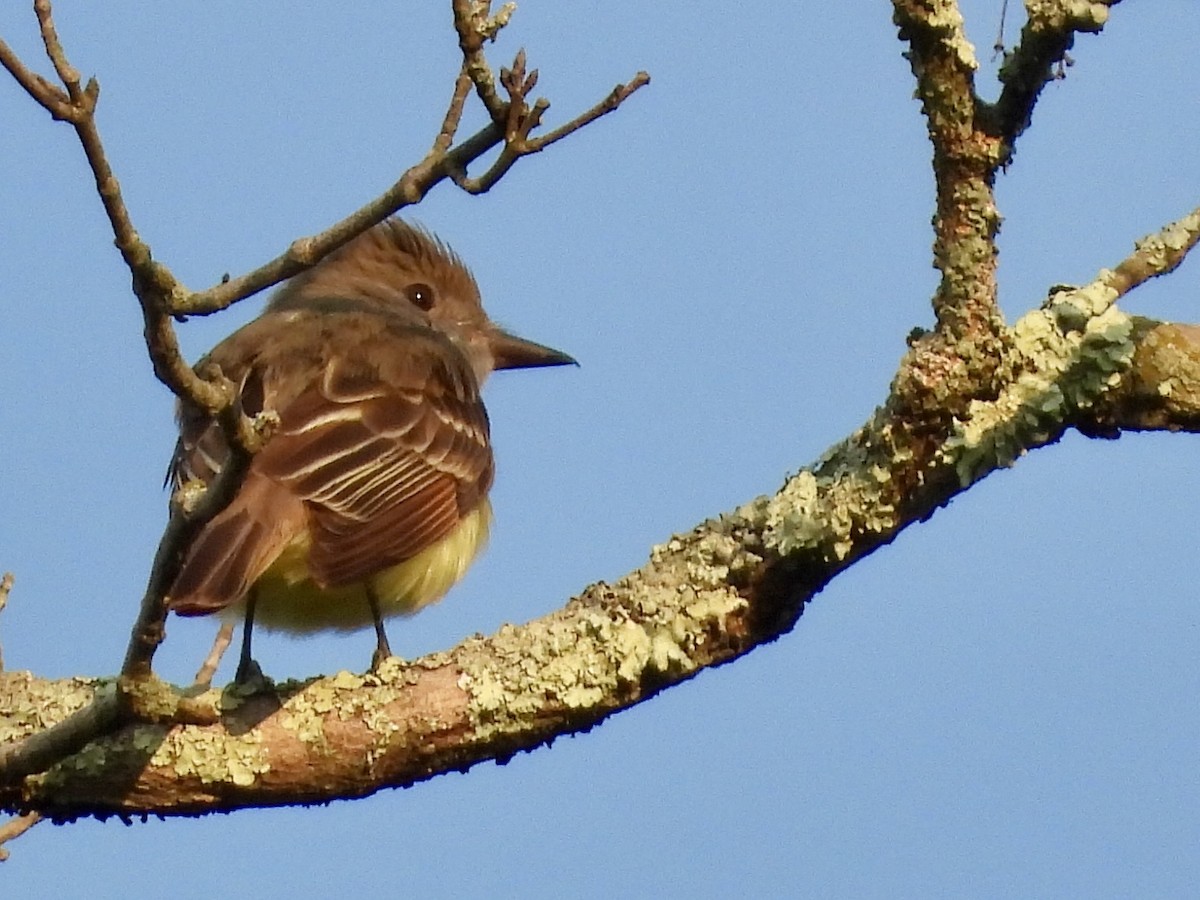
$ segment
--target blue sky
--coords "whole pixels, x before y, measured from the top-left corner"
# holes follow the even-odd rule
[[[1196,438],[1153,434],[1100,443],[1072,435],[984,482],[828,586],[788,637],[549,749],[359,802],[144,824],[42,825],[15,843],[0,876],[12,896],[222,896],[231,890],[314,898],[375,890],[429,897],[1010,896],[1183,896],[1199,879],[1200,616],[1195,579]],[[640,566],[652,544],[766,491],[858,425],[883,398],[911,327],[930,324],[930,151],[887,3],[729,5],[525,2],[490,56],[499,65],[524,45],[559,123],[644,67],[654,82],[619,112],[519,166],[483,199],[443,186],[410,215],[440,233],[472,266],[492,315],[512,329],[575,354],[582,368],[499,374],[486,389],[498,460],[493,540],[485,557],[444,603],[391,630],[393,649],[410,658],[551,611],[587,584]],[[135,221],[157,255],[194,289],[253,266],[378,194],[433,141],[458,64],[447,4],[105,3],[60,2],[58,28],[76,66],[102,83],[99,123]],[[160,485],[173,439],[170,399],[145,360],[138,312],[74,136],[0,77],[0,265],[4,350],[0,357],[0,565],[18,578],[0,625],[5,664],[49,677],[116,671],[166,512]],[[1136,238],[1192,210],[1200,196],[1200,104],[1195,67],[1200,11],[1186,0],[1120,4],[1103,36],[1078,40],[1067,80],[1049,87],[1000,189],[1003,306],[1012,318],[1041,301],[1049,284],[1083,282],[1123,258]],[[374,640],[364,634],[255,641],[260,663],[277,678],[366,667]],[[1200,263],[1190,259],[1179,272],[1126,298],[1129,312],[1196,321]],[[155,664],[166,679],[188,680],[212,637],[211,622],[174,620]],[[255,297],[227,313],[183,325],[180,338],[193,358],[259,311]],[[0,35],[43,71],[32,13],[16,2],[0,10]],[[962,4],[988,80],[999,0]]]

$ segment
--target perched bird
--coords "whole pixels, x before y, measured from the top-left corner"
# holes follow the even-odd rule
[[[245,616],[238,682],[258,672],[249,651],[253,624],[296,633],[376,627],[375,667],[390,654],[382,619],[415,612],[441,597],[463,575],[486,541],[491,515],[488,493],[495,474],[488,419],[479,387],[493,370],[574,364],[570,355],[508,334],[487,318],[474,278],[457,255],[431,233],[393,218],[372,228],[279,288],[261,316],[218,344],[196,367],[214,363],[238,386],[245,414],[274,411],[280,420],[229,505],[200,529],[186,551],[165,602],[179,615]],[[213,480],[230,454],[226,440],[215,419],[184,406],[178,414],[180,434],[168,475],[175,486]]]

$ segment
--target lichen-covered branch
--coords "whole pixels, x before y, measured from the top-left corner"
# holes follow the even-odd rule
[[[18,757],[42,761],[58,750],[68,753],[99,731],[129,717],[137,699],[129,694],[133,680],[150,678],[153,652],[162,639],[166,611],[161,599],[190,536],[232,497],[248,464],[270,429],[270,417],[245,418],[237,402],[237,389],[219,370],[199,372],[187,364],[180,351],[173,321],[220,310],[307,268],[349,240],[404,207],[420,202],[437,184],[446,179],[487,190],[515,161],[614,109],[648,80],[643,72],[629,85],[619,86],[607,99],[538,143],[531,135],[549,104],[540,98],[529,108],[524,97],[536,85],[536,71],[525,75],[523,51],[512,68],[501,73],[508,100],[500,98],[482,48],[512,16],[512,3],[493,16],[488,2],[453,2],[453,8],[464,59],[443,124],[429,152],[377,198],[318,235],[295,240],[282,255],[239,277],[227,277],[207,291],[191,292],[152,253],[135,228],[96,125],[95,112],[101,88],[94,78],[84,86],[58,38],[50,0],[35,0],[34,9],[47,56],[63,87],[58,87],[30,69],[1,41],[0,62],[29,96],[58,120],[70,123],[80,141],[143,314],[146,347],[156,376],[185,404],[199,408],[220,421],[233,455],[204,499],[175,514],[160,543],[125,658],[120,703],[79,715],[24,747],[0,755],[0,766],[19,773]],[[470,83],[474,84],[493,121],[478,133],[454,144]],[[499,162],[477,183],[467,178],[468,166],[498,145],[503,146]]]
[[[907,57],[914,75],[933,150],[933,166],[937,191],[934,262],[943,277],[933,304],[940,329],[956,337],[970,336],[982,340],[1000,333],[1003,324],[996,304],[995,268],[996,254],[994,239],[1000,223],[991,189],[999,160],[998,143],[978,127],[974,76],[978,65],[955,0],[894,0],[894,17],[901,39],[908,43]]]
[[[1118,298],[1153,275],[1172,270],[1200,238],[1200,209],[1139,243],[1131,256],[1083,287],[1059,289],[1013,326],[1014,376],[993,399],[971,402],[967,415],[942,434],[915,435],[883,406],[866,424],[770,496],[757,498],[653,549],[648,564],[612,584],[597,583],[551,616],[409,663],[391,660],[379,674],[338,676],[279,686],[275,691],[242,697],[234,691],[179,692],[148,682],[124,725],[37,774],[0,779],[0,806],[13,811],[34,810],[61,820],[87,815],[184,815],[249,806],[324,802],[404,785],[544,744],[561,734],[578,732],[708,667],[725,663],[791,630],[811,597],[847,566],[891,541],[903,528],[926,519],[972,483],[1059,438],[1071,426],[1092,434],[1126,427],[1200,431],[1200,328],[1133,319],[1116,306]],[[18,741],[89,705],[92,693],[112,694],[110,681],[39,682],[23,672],[0,676],[0,744]]]
[[[194,373],[179,356],[173,319],[220,309],[312,264],[343,242],[448,179],[471,193],[486,191],[514,164],[615,108],[649,79],[642,73],[574,120],[537,137],[548,102],[528,99],[538,80],[522,53],[496,76],[482,50],[513,13],[509,3],[494,14],[486,0],[451,0],[462,60],[444,119],[428,154],[377,199],[318,236],[296,240],[279,258],[201,293],[190,292],[153,258],[132,224],[94,125],[97,83],[82,84],[59,41],[47,0],[34,3],[46,53],[62,86],[33,73],[0,42],[0,62],[35,101],[78,133],[144,313],[148,348],[158,376],[189,402],[219,412],[238,454],[190,515],[178,515],[160,547],[121,678],[48,682],[24,673],[0,673],[0,808],[63,820],[86,816],[181,815],[362,796],[515,754],[584,729],[709,667],[728,662],[792,629],[808,601],[832,578],[991,473],[1060,438],[1068,428],[1107,437],[1129,428],[1200,431],[1200,326],[1158,322],[1125,315],[1116,301],[1148,279],[1175,270],[1200,240],[1200,208],[1140,242],[1130,256],[1082,287],[1054,287],[1046,301],[1008,327],[997,305],[994,178],[1008,161],[1051,69],[1079,31],[1098,31],[1113,0],[1026,0],[1030,23],[1000,76],[1005,88],[997,105],[982,103],[975,92],[975,60],[955,0],[892,0],[932,142],[936,197],[934,260],[943,276],[934,300],[936,330],[914,338],[884,403],[865,424],[769,496],[756,498],[654,548],[646,565],[614,583],[595,583],[554,614],[410,663],[390,659],[377,673],[319,678],[250,694],[164,685],[148,668],[162,626],[161,592],[189,529],[219,508],[271,422],[240,415],[233,387],[218,373]],[[490,123],[474,136],[459,141],[458,128],[473,87]],[[469,165],[499,147],[498,155],[480,175],[468,176]]]
[[[936,329],[917,338],[891,396],[892,409],[915,431],[941,430],[947,421],[963,416],[971,402],[992,397],[1011,379],[1020,360],[999,309],[996,276],[998,256],[996,241],[1001,219],[994,197],[995,176],[1012,161],[1014,141],[1027,125],[1038,94],[1078,31],[1100,31],[1112,0],[1026,0],[1028,19],[1020,46],[1008,59],[1000,75],[1004,88],[997,104],[985,103],[976,91],[975,76],[978,66],[973,45],[968,41],[957,0],[893,0],[893,17],[907,51],[930,137],[936,192],[933,258],[943,277],[933,298]]]
[[[1011,162],[1016,140],[1029,126],[1038,97],[1045,85],[1056,78],[1056,68],[1062,64],[1073,44],[1076,32],[1099,33],[1107,21],[1109,8],[1121,0],[1027,0],[1025,4],[1027,16],[1018,45],[1005,59],[998,76],[1003,86],[999,100],[987,111],[996,135],[1002,139],[1004,146],[1004,164]]]
[[[956,0],[893,0],[893,16],[914,76],[933,151],[932,160],[936,194],[933,260],[942,277],[933,299],[936,329],[920,339],[910,360],[923,359],[925,370],[909,365],[910,378],[904,389],[894,392],[895,401],[909,404],[900,414],[920,429],[941,427],[937,421],[925,423],[930,413],[941,420],[959,415],[973,396],[989,396],[1004,378],[1008,352],[1007,334],[998,303],[996,275],[998,253],[995,241],[1001,219],[994,198],[994,179],[1001,161],[1001,143],[981,127],[975,83],[976,60]],[[938,386],[936,398],[923,389],[930,384]]]

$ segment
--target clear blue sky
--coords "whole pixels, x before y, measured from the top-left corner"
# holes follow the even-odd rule
[[[616,897],[1167,897],[1188,895],[1200,879],[1200,616],[1196,586],[1197,439],[1153,434],[1097,443],[1073,435],[985,482],[830,585],[789,636],[553,748],[358,802],[134,825],[41,826],[15,843],[0,875],[5,897],[227,896]],[[500,374],[487,388],[499,464],[494,539],[485,558],[443,604],[392,630],[393,648],[410,658],[551,611],[592,580],[614,578],[643,563],[651,545],[777,485],[863,421],[882,399],[911,327],[929,324],[931,180],[924,127],[886,3],[672,4],[525,1],[491,57],[498,65],[524,44],[558,123],[645,67],[655,80],[624,109],[513,171],[488,197],[469,198],[443,185],[412,215],[445,237],[472,265],[493,315],[514,329],[577,355],[581,369]],[[432,142],[458,63],[447,4],[61,3],[58,27],[76,65],[102,82],[100,125],[135,220],[159,258],[196,289],[257,264],[380,192]],[[0,566],[18,577],[0,627],[5,663],[50,677],[117,669],[166,511],[160,484],[173,439],[170,400],[145,361],[136,306],[74,137],[0,77],[0,317]],[[1050,86],[1000,188],[1003,303],[1012,317],[1040,302],[1051,283],[1085,281],[1200,199],[1200,9],[1188,0],[1120,4],[1104,36],[1079,39],[1067,81]],[[256,643],[262,666],[277,678],[366,667],[373,638],[362,635]],[[1197,321],[1200,260],[1127,298],[1129,312]],[[175,620],[156,662],[164,678],[187,680],[211,639],[211,622]],[[260,298],[180,330],[193,358],[259,310]],[[28,4],[10,1],[0,12],[0,35],[43,70]],[[996,30],[999,0],[964,3],[970,33],[985,60]]]

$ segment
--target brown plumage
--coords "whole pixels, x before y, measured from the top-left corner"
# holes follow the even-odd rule
[[[377,625],[381,655],[387,648],[378,614],[410,613],[437,599],[461,575],[486,538],[494,464],[480,386],[492,369],[572,363],[567,355],[509,335],[487,319],[473,278],[455,254],[428,233],[394,219],[371,229],[280,289],[259,317],[219,344],[205,359],[241,387],[241,401],[247,414],[273,409],[280,421],[229,506],[203,527],[187,551],[168,595],[169,607],[181,615],[198,615],[247,607],[247,637],[251,615],[268,626],[297,631]],[[213,419],[186,408],[180,412],[180,436],[171,465],[172,482],[211,481],[229,455],[224,436]]]

